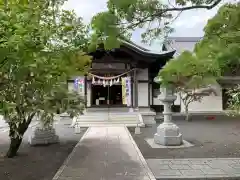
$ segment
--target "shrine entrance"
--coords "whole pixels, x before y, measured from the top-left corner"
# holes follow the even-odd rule
[[[101,85],[92,85],[92,105],[95,106],[124,106],[122,100],[122,86],[120,85],[105,86],[105,87]]]

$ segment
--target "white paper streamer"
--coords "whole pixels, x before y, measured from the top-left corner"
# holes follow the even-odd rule
[[[92,84],[95,84],[95,78],[93,76],[92,80]]]

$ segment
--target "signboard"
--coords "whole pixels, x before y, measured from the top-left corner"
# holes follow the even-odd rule
[[[129,77],[123,77],[122,80],[122,98],[123,104],[126,104],[127,106],[131,106],[131,78]]]
[[[121,78],[122,86],[122,102],[123,104],[127,104],[126,95],[126,79],[125,78]]]
[[[131,78],[130,77],[126,77],[126,92],[127,102],[127,106],[131,106]]]
[[[85,78],[83,77],[78,77],[80,78],[76,78],[74,81],[74,85],[75,89],[78,93],[83,95],[85,90]]]

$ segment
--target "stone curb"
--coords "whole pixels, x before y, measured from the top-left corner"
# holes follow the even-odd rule
[[[83,135],[79,141],[75,146],[72,151],[65,160],[54,176],[52,180],[58,180],[58,179],[67,165],[70,160],[73,156],[76,151],[78,146],[81,144],[81,140],[85,137],[90,129],[91,128],[88,128]]]
[[[139,157],[144,167],[147,172],[147,174],[150,179],[151,180],[156,180],[156,179],[153,174],[148,165],[146,161],[138,147],[136,143],[132,137],[131,133],[129,131],[126,126],[124,127],[127,132],[128,135],[135,149],[136,150]]]
[[[240,178],[240,177],[193,177],[185,176],[179,177],[175,177],[167,176],[169,177],[158,178],[155,180],[239,180]]]

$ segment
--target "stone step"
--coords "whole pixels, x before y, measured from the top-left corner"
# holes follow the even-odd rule
[[[112,123],[135,123],[140,121],[136,120],[133,120],[129,121],[123,120],[119,121],[121,120],[116,121],[104,120],[99,121],[95,120],[85,120],[79,121],[79,120],[76,122],[85,122],[92,123],[96,122],[101,123],[105,122]]]
[[[84,116],[80,116],[78,119],[80,122],[81,120],[88,121],[107,121],[105,120],[110,121],[124,121],[122,120],[131,121],[135,121],[139,119],[140,118],[136,115],[131,116],[123,115],[113,116],[115,115],[111,116],[96,116],[82,115]]]
[[[138,119],[138,117],[133,117],[121,116],[117,117],[111,116],[113,117],[105,116],[100,116],[92,117],[86,116],[82,116],[77,119],[90,119],[88,120],[97,119],[95,120],[102,119],[122,119],[131,120]]]
[[[94,117],[99,116],[97,117],[102,116],[126,116],[135,117],[139,115],[139,113],[87,113],[81,116],[87,116]]]
[[[129,108],[123,107],[119,108],[121,107],[117,108],[109,108],[105,107],[107,108],[87,108],[87,110],[85,111],[90,112],[129,112]]]
[[[109,115],[100,115],[96,116],[98,115],[94,116],[84,115],[79,117],[80,118],[95,118],[104,117],[109,118],[107,117],[112,118],[117,118],[121,117],[128,118],[138,118],[138,116],[136,115],[132,116],[126,115],[116,115],[118,116],[112,115],[107,116]]]
[[[83,122],[77,124],[81,127],[92,127],[96,126],[94,127],[99,126],[121,126],[134,127],[138,126],[138,123],[134,122],[136,123],[114,123],[110,122],[112,123],[102,122],[103,123],[96,122],[92,123],[94,122],[88,123],[90,122],[81,123]]]

